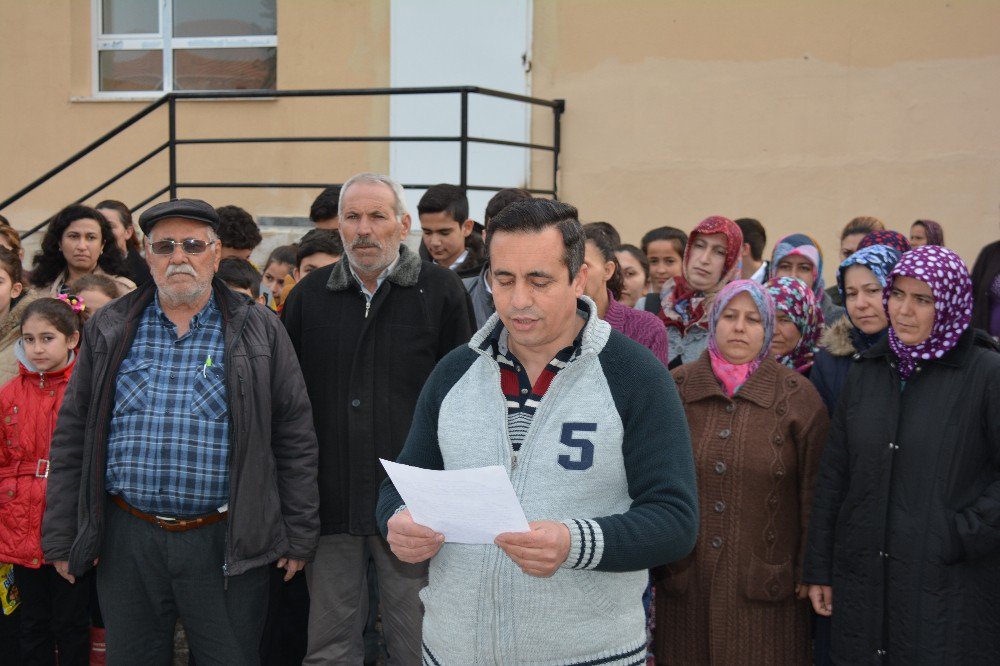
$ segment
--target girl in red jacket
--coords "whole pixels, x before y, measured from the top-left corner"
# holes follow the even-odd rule
[[[59,666],[87,665],[89,658],[89,585],[78,580],[74,585],[61,578],[52,565],[43,561],[40,538],[45,502],[50,442],[63,396],[74,365],[76,347],[80,338],[82,302],[73,296],[37,299],[25,309],[21,322],[21,338],[15,344],[15,353],[20,363],[20,374],[0,389],[0,562],[13,563],[21,600],[20,649],[23,662],[34,664],[54,664],[57,648]]]

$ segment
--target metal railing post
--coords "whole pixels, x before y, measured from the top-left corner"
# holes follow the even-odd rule
[[[464,189],[468,184],[468,141],[469,137],[468,132],[468,91],[464,90],[461,93],[460,132],[460,186]]]
[[[176,98],[171,94],[168,104],[168,133],[169,177],[168,186],[169,198],[173,200],[177,198],[177,187],[176,130]]]
[[[553,163],[552,182],[553,198],[558,201],[558,177],[559,161],[561,146],[561,116],[565,109],[565,99],[556,99],[553,108],[554,121],[553,148]]]

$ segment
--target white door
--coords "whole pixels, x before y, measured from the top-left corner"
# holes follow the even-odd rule
[[[391,87],[455,86],[472,85],[530,96],[529,73],[532,11],[531,0],[392,0],[390,12],[391,47],[390,76]],[[390,132],[392,136],[460,136],[460,95],[391,96],[390,100]],[[460,183],[460,143],[397,142],[390,144],[390,175],[404,184]],[[530,141],[530,108],[526,104],[472,94],[468,103],[468,136],[525,142]],[[527,149],[471,143],[468,149],[468,184],[500,187],[521,187],[529,183],[529,157]],[[485,206],[493,192],[469,191],[470,218],[482,222]],[[415,228],[417,224],[416,204],[424,190],[407,190],[407,198]]]

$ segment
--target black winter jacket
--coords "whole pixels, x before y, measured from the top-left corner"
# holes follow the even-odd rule
[[[969,329],[955,348],[938,360],[924,361],[901,389],[895,358],[885,338],[864,354],[851,370],[841,395],[823,457],[812,509],[803,579],[805,583],[833,585],[832,658],[838,664],[888,663],[912,665],[1000,664],[1000,355],[987,335]]]
[[[990,292],[993,280],[1000,271],[1000,241],[996,241],[982,248],[975,262],[971,275],[974,293],[974,301],[972,325],[983,330],[989,330],[991,315],[990,300]]]
[[[442,357],[471,338],[475,323],[462,281],[453,271],[419,259],[416,254],[403,245],[399,262],[376,292],[368,309],[365,297],[345,260],[312,272],[290,292],[282,316],[301,364],[312,406],[320,453],[319,470],[321,534],[378,535],[375,513],[380,484],[386,475],[378,459],[396,460],[408,433],[417,398],[427,377]]]
[[[230,492],[224,572],[233,576],[284,557],[312,560],[319,538],[316,442],[309,402],[294,352],[277,316],[234,292],[216,278],[212,285],[223,319],[226,382],[230,421]],[[42,544],[46,561],[68,560],[70,573],[81,575],[99,555],[103,534],[106,500],[105,486],[107,434],[114,402],[117,371],[132,342],[141,313],[152,301],[156,286],[151,280],[147,285],[101,308],[87,323],[74,373],[66,392],[51,445],[51,464],[42,529]]]

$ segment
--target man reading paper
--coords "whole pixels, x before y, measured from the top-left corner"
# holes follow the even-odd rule
[[[615,331],[599,318],[593,301],[585,297],[584,238],[575,207],[553,201],[532,200],[513,203],[493,220],[486,234],[496,312],[466,346],[453,351],[438,364],[420,394],[409,436],[397,462],[430,469],[459,469],[501,464],[508,472],[532,531],[500,534],[493,545],[444,544],[444,536],[414,522],[390,480],[383,483],[377,511],[379,523],[395,555],[404,562],[430,561],[429,585],[420,594],[425,607],[422,650],[424,663],[598,663],[611,665],[643,663],[646,642],[642,595],[647,583],[647,569],[681,559],[693,549],[698,523],[695,475],[686,420],[671,376],[649,351]]]

